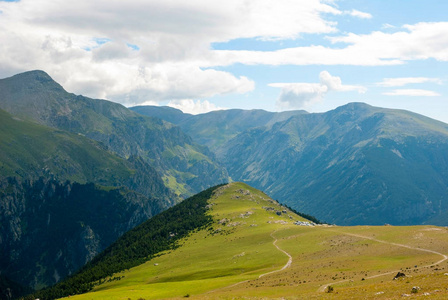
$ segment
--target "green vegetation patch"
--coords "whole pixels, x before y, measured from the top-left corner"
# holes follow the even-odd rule
[[[160,253],[166,250],[174,249],[178,247],[177,241],[187,236],[191,231],[205,227],[211,223],[212,219],[206,212],[207,201],[217,187],[212,187],[190,198],[152,218],[138,226],[124,235],[75,274],[72,276],[50,288],[41,291],[29,296],[29,299],[54,299],[66,296],[88,292],[96,285],[105,281],[103,279],[116,273],[133,267],[141,264],[155,257]]]

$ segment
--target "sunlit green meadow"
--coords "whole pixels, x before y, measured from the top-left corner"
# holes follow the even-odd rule
[[[220,189],[210,201],[210,213],[214,219],[213,227],[195,232],[181,241],[179,248],[166,252],[142,265],[115,275],[122,276],[121,280],[103,283],[87,294],[70,297],[76,299],[157,299],[170,298],[221,299],[269,299],[274,298],[297,299],[322,298],[355,299],[359,298],[376,299],[389,299],[411,293],[413,283],[422,285],[422,293],[430,293],[425,297],[434,298],[448,296],[445,288],[437,290],[436,286],[443,286],[443,281],[448,282],[448,276],[443,275],[447,268],[446,260],[437,266],[423,267],[443,259],[442,255],[418,250],[422,248],[444,253],[448,247],[448,231],[444,228],[425,226],[402,227],[388,226],[358,226],[354,227],[320,226],[310,227],[294,225],[294,220],[305,220],[282,207],[261,192],[241,183],[233,183]],[[286,269],[259,277],[263,274],[282,269],[289,257],[274,246],[275,238],[277,246],[291,255],[293,263]],[[399,269],[409,276],[404,279],[391,280]],[[330,284],[334,289],[332,293],[327,293],[322,288]],[[423,285],[426,275],[428,285]],[[403,244],[412,248],[407,248],[396,244]]]

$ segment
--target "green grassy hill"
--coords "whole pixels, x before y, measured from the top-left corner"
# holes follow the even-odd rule
[[[421,287],[417,294],[421,295],[426,293],[435,298],[448,297],[448,292],[444,287],[447,268],[448,232],[446,228],[426,226],[403,227],[385,226],[369,226],[343,227],[323,225],[313,226],[295,225],[296,221],[306,221],[260,192],[242,183],[234,183],[217,188],[207,202],[205,214],[211,218],[205,225],[176,240],[177,247],[171,248],[149,257],[148,261],[135,267],[116,273],[97,283],[90,293],[69,297],[73,299],[177,299],[188,297],[195,299],[269,299],[276,298],[299,299],[346,299],[362,297],[366,299],[390,299],[401,298],[403,294],[411,294],[413,285]],[[408,276],[398,280],[392,280],[399,270]],[[332,293],[326,293],[330,284],[334,289]],[[174,231],[169,236],[176,236]]]

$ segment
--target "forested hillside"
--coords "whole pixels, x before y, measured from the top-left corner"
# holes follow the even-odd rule
[[[60,283],[46,290],[36,293],[28,298],[52,299],[88,292],[97,284],[101,283],[103,279],[115,273],[141,264],[148,260],[152,259],[156,254],[166,250],[173,249],[178,246],[177,241],[183,238],[193,231],[209,225],[212,219],[207,213],[206,215],[208,202],[212,194],[219,186],[215,186],[187,199],[175,206],[159,214],[126,233],[115,242],[76,273]],[[111,280],[119,280],[119,277],[115,277]]]

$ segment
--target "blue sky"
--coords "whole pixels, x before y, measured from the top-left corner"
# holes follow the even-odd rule
[[[364,102],[376,106],[410,110],[448,123],[448,16],[448,1],[384,0],[373,1],[357,0],[207,1],[200,0],[184,1],[140,0],[118,1],[78,1],[23,0],[14,2],[0,1],[0,36],[5,43],[0,49],[0,78],[33,69],[42,69],[63,85],[68,91],[96,98],[104,98],[127,105],[169,105],[191,113],[200,113],[216,109],[237,108],[277,111],[295,109],[304,109],[311,112],[323,112],[351,102]]]

